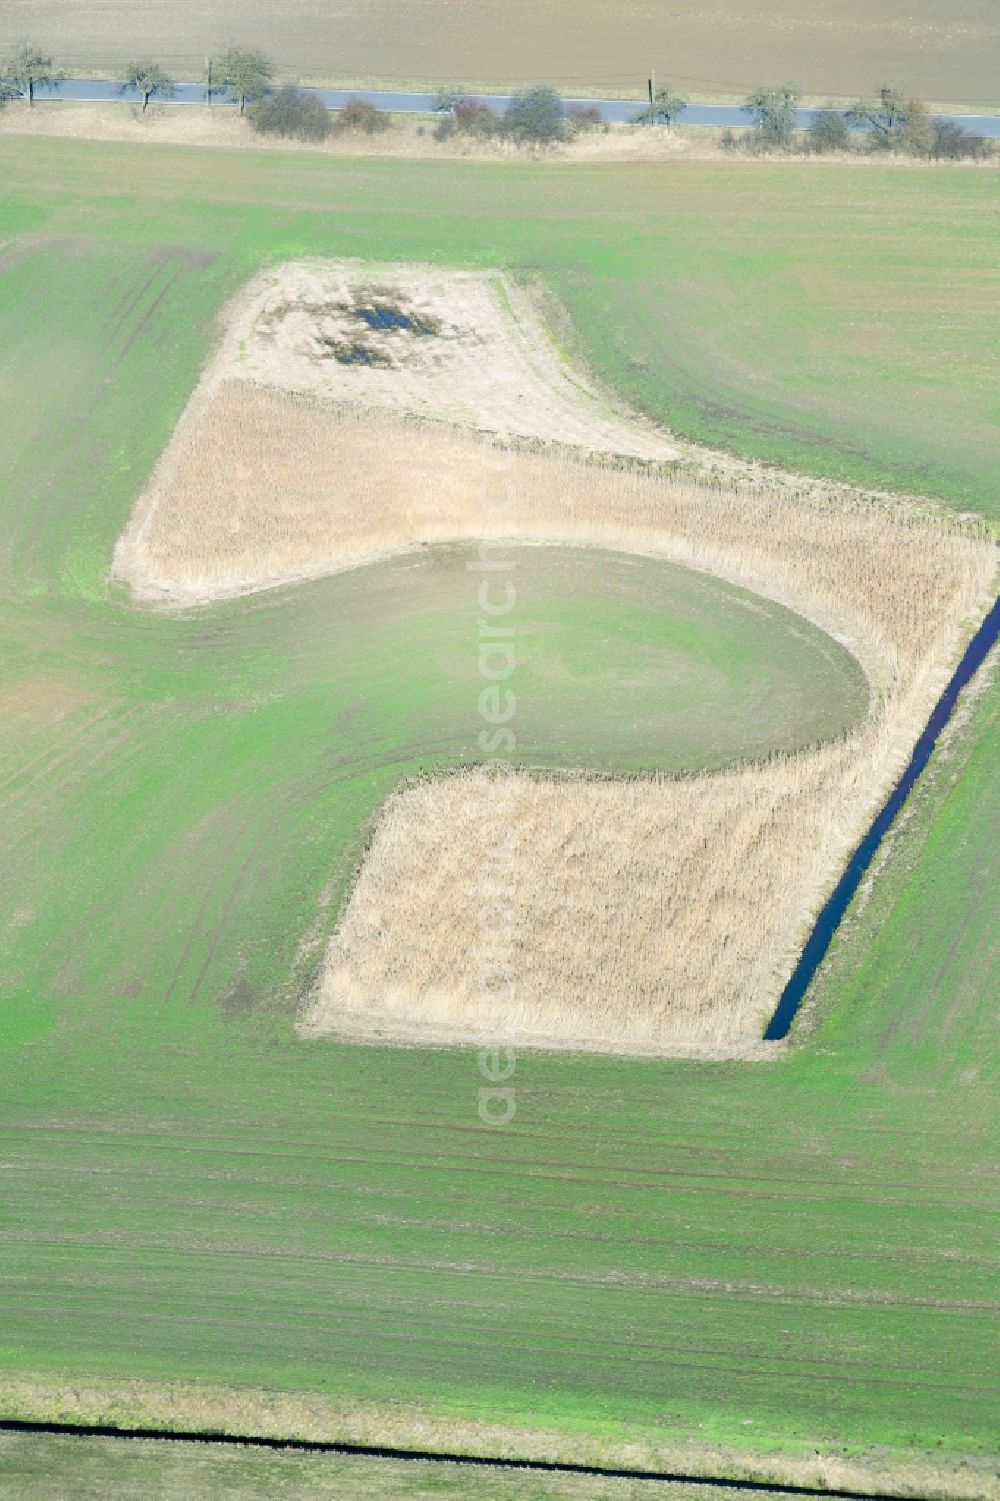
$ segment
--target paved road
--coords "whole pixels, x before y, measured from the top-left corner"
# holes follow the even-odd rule
[[[384,109],[396,112],[428,112],[434,96],[428,93],[404,93],[318,89],[317,93],[330,108],[338,108],[349,97],[361,97]],[[36,98],[53,97],[93,102],[114,100],[120,98],[120,85],[112,81],[90,81],[69,79],[63,82],[56,91],[38,88]],[[746,126],[749,118],[737,105],[690,104],[680,120],[685,125]],[[599,107],[608,121],[625,121],[632,119],[641,106],[638,101],[566,98],[566,104]],[[944,115],[979,135],[1000,138],[1000,116]],[[179,84],[173,102],[205,104],[205,90],[201,84]],[[501,110],[509,103],[510,96],[485,94],[477,96]],[[811,121],[814,111],[801,109],[798,113],[798,124],[805,126]],[[221,107],[226,107],[217,97],[214,102]]]

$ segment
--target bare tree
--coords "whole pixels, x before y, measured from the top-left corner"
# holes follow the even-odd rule
[[[933,157],[938,158],[985,160],[994,156],[995,148],[993,142],[966,130],[955,121],[937,118],[933,122],[933,138],[930,153]]]
[[[497,136],[501,129],[501,121],[493,108],[484,101],[476,99],[468,99],[455,106],[453,119],[442,119],[435,133],[436,138],[445,140],[450,132],[444,128],[451,127],[458,132],[481,137]]]
[[[431,111],[436,114],[453,115],[458,107],[468,101],[468,95],[463,91],[442,86],[435,94],[431,104]]]
[[[126,78],[120,90],[123,94],[133,89],[142,99],[142,112],[146,111],[150,98],[156,95],[166,98],[172,97],[175,91],[174,83],[159,65],[149,61],[129,63],[126,73]]]
[[[636,117],[639,123],[664,123],[670,130],[680,115],[688,106],[688,101],[685,96],[673,90],[667,84],[656,91],[651,107],[648,107]]]
[[[904,151],[915,156],[928,156],[932,154],[935,142],[935,123],[925,103],[921,99],[911,98],[906,103],[906,121],[898,133],[898,145]]]
[[[246,115],[252,128],[259,133],[290,137],[315,142],[325,141],[332,127],[330,113],[315,92],[301,89],[293,85],[288,85],[268,93],[252,104]]]
[[[875,139],[881,144],[891,144],[909,120],[910,107],[902,91],[895,86],[883,86],[876,100],[859,100],[847,111],[846,119],[851,124],[867,127],[875,133]]]
[[[217,84],[235,97],[239,103],[241,116],[245,111],[246,103],[262,98],[273,75],[272,64],[259,52],[234,47],[229,49],[219,58],[215,72]]]
[[[600,108],[595,105],[575,104],[566,109],[566,121],[568,129],[574,134],[581,134],[590,130],[603,129],[606,134],[608,125]]]
[[[9,97],[21,97],[26,99],[29,108],[33,105],[35,90],[38,85],[56,87],[64,75],[54,67],[52,58],[43,54],[34,44],[26,40],[17,44],[15,50],[5,61],[3,70],[15,88],[15,93]]]
[[[752,115],[756,127],[764,141],[771,145],[782,146],[787,144],[795,125],[797,104],[800,92],[796,85],[787,84],[777,87],[759,88],[747,97],[742,108]]]
[[[352,132],[373,135],[387,131],[391,125],[391,117],[389,112],[379,109],[369,101],[355,96],[346,100],[337,112],[332,127],[339,133]]]

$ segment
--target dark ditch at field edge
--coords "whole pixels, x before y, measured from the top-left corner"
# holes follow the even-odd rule
[[[764,1041],[778,1041],[786,1038],[812,979],[827,953],[833,938],[881,843],[928,763],[941,732],[950,719],[961,691],[970,681],[1000,636],[1000,602],[998,598],[969,644],[955,672],[938,701],[903,773],[851,859],[833,892],[819,914],[794,971],[786,985],[764,1034]]]

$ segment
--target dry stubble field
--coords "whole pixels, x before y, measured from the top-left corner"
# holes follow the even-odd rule
[[[842,0],[834,7],[810,0],[758,0],[751,12],[737,0],[665,8],[654,0],[630,0],[622,6],[584,0],[567,26],[565,6],[553,0],[508,0],[488,6],[473,0],[426,0],[416,9],[410,0],[341,0],[334,9],[309,0],[287,0],[279,19],[258,0],[221,0],[210,8],[185,0],[106,0],[83,8],[72,0],[1,0],[0,32],[35,35],[74,67],[104,77],[139,53],[153,53],[179,76],[198,77],[205,57],[237,41],[270,54],[284,74],[320,81],[434,82],[511,85],[544,78],[569,91],[591,89],[628,96],[642,92],[650,67],[695,95],[741,96],[758,84],[792,78],[813,95],[856,96],[891,78],[933,101],[996,105],[995,57],[1000,38],[994,10],[979,0],[887,0],[875,9],[864,0]]]

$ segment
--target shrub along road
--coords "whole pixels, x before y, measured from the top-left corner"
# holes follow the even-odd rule
[[[433,92],[414,92],[383,90],[319,88],[314,91],[330,109],[337,109],[350,99],[361,98],[386,111],[394,113],[430,113],[436,96]],[[39,100],[56,99],[96,102],[119,102],[122,96],[121,83],[116,81],[67,78],[56,87],[38,86],[36,96]],[[682,114],[680,123],[687,125],[745,128],[751,123],[748,113],[739,106],[692,101]],[[643,106],[641,100],[602,98],[566,95],[566,107],[598,108],[606,120],[613,123],[632,121]],[[954,121],[972,133],[988,137],[1000,137],[1000,114],[944,114],[940,117]],[[197,83],[177,83],[172,102],[179,104],[206,104],[205,85]],[[504,110],[511,101],[512,95],[485,92],[475,96],[499,110]],[[811,108],[797,111],[796,122],[800,127],[807,127],[817,112]],[[215,98],[212,103],[226,108],[226,100]]]

